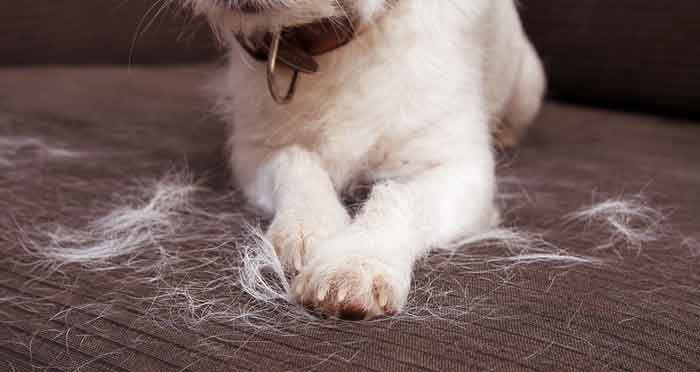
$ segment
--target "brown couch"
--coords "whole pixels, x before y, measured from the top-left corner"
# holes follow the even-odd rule
[[[544,236],[548,243],[543,251],[594,258],[589,263],[528,261],[514,264],[494,258],[509,256],[508,247],[490,244],[463,247],[456,256],[435,255],[418,264],[410,316],[374,322],[311,321],[288,316],[289,307],[258,307],[240,288],[231,271],[240,263],[235,241],[246,221],[257,221],[229,186],[222,154],[224,125],[211,115],[199,89],[214,67],[211,63],[122,67],[132,55],[135,64],[215,60],[219,52],[204,31],[177,43],[182,18],[163,18],[146,31],[131,54],[131,42],[141,16],[153,2],[61,0],[39,5],[0,4],[0,94],[0,371],[280,371],[285,370],[356,371],[700,371],[700,128],[695,121],[700,110],[700,48],[694,42],[700,34],[697,1],[682,0],[666,3],[585,0],[576,2],[524,1],[522,8],[529,29],[549,68],[552,97],[521,148],[502,156],[503,206],[507,225]],[[158,248],[124,259],[117,270],[101,271],[90,265],[50,266],[30,245],[37,233],[58,225],[80,227],[111,210],[110,201],[139,205],[129,196],[141,181],[160,177],[184,163],[207,190],[196,195],[202,209],[231,223],[228,231],[203,231],[195,224],[183,226],[185,238],[154,244],[171,258],[154,272],[144,272],[137,263],[150,262]],[[570,213],[608,199],[641,208],[648,220],[628,214],[624,223],[650,239],[630,240],[610,223],[611,215],[583,222],[568,219]],[[222,236],[217,251],[185,236]],[[260,310],[258,318],[232,319],[245,306]],[[645,208],[653,208],[668,217],[664,221]]]

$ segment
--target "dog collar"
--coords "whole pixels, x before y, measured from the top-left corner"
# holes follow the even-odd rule
[[[333,51],[347,44],[355,38],[359,22],[359,18],[349,19],[349,18],[325,20],[306,25],[289,28],[275,33],[270,32],[249,36],[237,34],[236,38],[245,51],[256,60],[267,62],[267,78],[269,91],[273,99],[279,104],[288,104],[293,98],[300,73],[313,74],[319,70],[319,65],[314,57]],[[292,80],[286,92],[281,94],[276,82],[276,70],[277,62],[293,70]]]

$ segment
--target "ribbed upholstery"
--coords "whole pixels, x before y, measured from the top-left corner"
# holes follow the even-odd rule
[[[30,146],[15,156],[22,166],[0,165],[0,370],[159,372],[164,371],[272,371],[295,370],[344,371],[700,371],[700,259],[698,239],[700,128],[690,122],[549,103],[523,147],[503,157],[499,173],[504,181],[503,192],[512,196],[503,200],[506,224],[545,234],[551,243],[573,254],[597,257],[598,264],[565,265],[529,264],[498,271],[485,262],[468,262],[466,257],[431,257],[418,264],[413,302],[438,310],[453,309],[444,315],[370,323],[326,321],[309,325],[280,321],[277,330],[253,328],[240,322],[209,321],[190,328],[160,307],[165,300],[143,301],[159,292],[162,282],[137,282],[140,274],[127,270],[100,274],[73,265],[49,273],[21,248],[23,232],[50,222],[79,226],[108,200],[126,195],[125,182],[160,177],[175,165],[185,162],[210,191],[201,196],[210,199],[207,210],[242,212],[241,223],[230,225],[230,235],[237,236],[243,220],[256,221],[238,197],[215,202],[230,191],[222,157],[223,125],[206,113],[209,104],[198,96],[197,88],[211,71],[207,66],[143,69],[85,68],[4,69],[0,73],[0,136],[28,137],[94,155],[57,161],[42,156]],[[640,249],[594,249],[611,235],[592,226],[563,223],[563,215],[609,197],[633,195],[643,190],[653,205],[672,213],[668,222],[675,233]],[[213,261],[173,280],[183,285],[199,280],[215,280],[228,266],[215,258],[224,256],[229,248],[204,252],[199,244],[164,244],[164,248],[185,258],[206,255]],[[235,309],[240,291],[235,280],[210,295],[229,300]],[[498,247],[479,246],[463,252],[485,256],[500,252]],[[423,289],[432,285],[432,299]]]

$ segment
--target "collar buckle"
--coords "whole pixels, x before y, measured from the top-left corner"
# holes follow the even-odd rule
[[[291,102],[296,92],[296,87],[298,80],[300,69],[287,63],[283,58],[280,58],[280,43],[281,35],[280,32],[273,34],[269,50],[269,55],[267,59],[267,79],[269,92],[274,100],[281,105],[285,105]],[[276,64],[278,59],[283,63],[291,68],[293,72],[292,79],[286,92],[283,96],[278,89],[275,76]],[[312,72],[316,72],[318,65],[316,65],[316,70]],[[312,61],[316,61],[310,57]]]

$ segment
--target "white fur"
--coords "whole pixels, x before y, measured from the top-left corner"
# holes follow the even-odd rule
[[[632,251],[640,254],[644,246],[659,241],[669,233],[666,226],[667,216],[662,212],[652,207],[642,194],[620,198],[612,198],[579,210],[566,216],[565,220],[569,223],[574,222],[582,222],[585,226],[583,234],[590,230],[594,234],[602,232],[608,239],[595,246],[593,250],[614,250],[620,255],[627,251]]]
[[[343,3],[362,17],[361,33],[349,45],[318,57],[322,71],[314,75],[302,75],[294,102],[284,107],[271,100],[266,83],[265,64],[253,61],[230,36],[235,32],[278,29],[322,18],[343,16],[334,0],[281,1],[285,7],[249,16],[219,7],[212,0],[192,0],[196,9],[207,14],[232,47],[229,68],[215,83],[220,112],[232,125],[231,147],[233,172],[249,200],[274,218],[268,236],[286,267],[300,272],[293,286],[298,299],[329,314],[360,308],[368,317],[400,311],[406,302],[414,262],[430,250],[487,230],[499,220],[494,204],[495,180],[490,128],[504,120],[520,128],[528,124],[538,112],[545,85],[541,65],[521,27],[513,0],[428,1],[400,0],[390,10],[384,1],[353,0]],[[374,182],[374,189],[360,213],[351,220],[338,195],[355,182]],[[288,80],[292,72],[281,70],[279,76]]]
[[[140,254],[151,244],[158,245],[158,242],[174,236],[178,226],[178,217],[185,210],[189,210],[190,197],[198,190],[186,174],[177,174],[172,177],[158,182],[150,199],[144,200],[140,206],[130,205],[119,207],[102,217],[97,219],[86,229],[72,229],[60,226],[52,232],[47,232],[49,244],[32,244],[40,253],[59,265],[74,264],[94,265],[107,262],[116,258],[132,254]],[[165,254],[159,246],[160,254]]]

